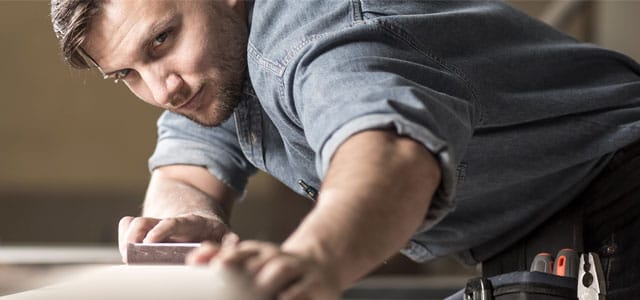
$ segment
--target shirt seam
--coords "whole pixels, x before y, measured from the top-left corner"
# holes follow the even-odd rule
[[[351,13],[352,21],[355,24],[365,21],[364,20],[362,9],[362,4],[360,0],[352,0],[351,2],[352,6],[351,4],[352,15]]]
[[[283,64],[285,67],[289,65],[290,61],[295,57],[297,56],[301,49],[308,45],[310,43],[321,38],[333,33],[334,32],[328,32],[326,33],[316,34],[308,36],[301,40],[294,47],[287,49],[287,53],[283,59]],[[282,77],[283,73],[278,76]],[[350,27],[349,25],[347,28]]]
[[[285,55],[282,60],[282,71],[275,74],[280,78],[278,83],[279,89],[278,93],[283,102],[286,98],[286,92],[285,92],[287,85],[285,81],[284,75],[289,66],[290,62],[299,55],[300,51],[312,42],[333,34],[337,31],[332,31],[323,33],[311,35],[304,38],[292,47],[287,50]],[[364,19],[362,13],[360,0],[351,0],[350,15],[352,22],[348,25],[338,31],[354,27],[356,25],[364,24]],[[288,117],[298,125],[301,126],[301,122],[295,108],[289,108],[293,114],[287,112]],[[259,52],[255,48],[255,52]]]
[[[254,60],[255,62],[266,70],[280,77],[284,76],[285,67],[284,65],[266,58],[263,55],[250,41],[247,44],[247,52],[248,56]]]
[[[484,124],[484,115],[482,109],[477,109],[477,105],[479,105],[478,94],[468,78],[459,69],[452,65],[446,63],[440,58],[431,52],[420,47],[417,44],[414,40],[408,33],[398,26],[387,20],[383,20],[378,18],[364,21],[366,23],[381,25],[374,28],[383,30],[388,33],[404,42],[409,46],[423,55],[436,63],[446,70],[451,72],[460,79],[471,95],[474,112],[478,115],[473,117],[477,117],[477,121],[471,123],[475,126]]]

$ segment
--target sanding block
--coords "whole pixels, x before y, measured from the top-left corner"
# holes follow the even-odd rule
[[[200,247],[200,243],[129,243],[127,247],[126,262],[128,264],[185,264],[185,259],[187,254],[194,249]]]

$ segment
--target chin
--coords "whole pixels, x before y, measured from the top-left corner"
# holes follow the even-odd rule
[[[206,115],[198,114],[194,115],[190,114],[181,114],[186,117],[192,121],[202,126],[207,127],[217,127],[223,123],[231,117],[232,113],[227,114],[223,115],[216,114],[212,115]]]
[[[219,126],[223,123],[230,118],[231,114],[230,114],[224,118],[217,118],[215,119],[208,117],[199,116],[183,115],[192,121],[200,125],[200,126],[209,127],[215,127]]]
[[[229,119],[232,115],[239,102],[239,97],[238,97],[231,101],[222,101],[222,105],[218,105],[212,104],[213,107],[208,107],[200,112],[196,112],[195,114],[182,114],[186,117],[202,126],[209,127],[215,127],[220,125]]]

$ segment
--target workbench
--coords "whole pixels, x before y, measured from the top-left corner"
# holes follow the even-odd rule
[[[150,299],[158,300],[169,299],[265,299],[254,292],[245,278],[230,271],[208,266],[197,267],[191,266],[129,266],[121,264],[119,252],[115,246],[93,246],[89,245],[71,246],[7,246],[0,245],[0,300],[79,299]],[[419,299],[441,299],[464,286],[467,276],[429,276],[385,275],[379,276],[367,277],[345,292],[343,300],[378,299],[400,300]]]

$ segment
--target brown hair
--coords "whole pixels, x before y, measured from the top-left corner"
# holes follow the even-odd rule
[[[51,17],[54,31],[58,40],[65,60],[74,68],[85,69],[91,67],[83,56],[81,45],[84,41],[87,30],[92,18],[99,12],[101,0],[51,0]]]

